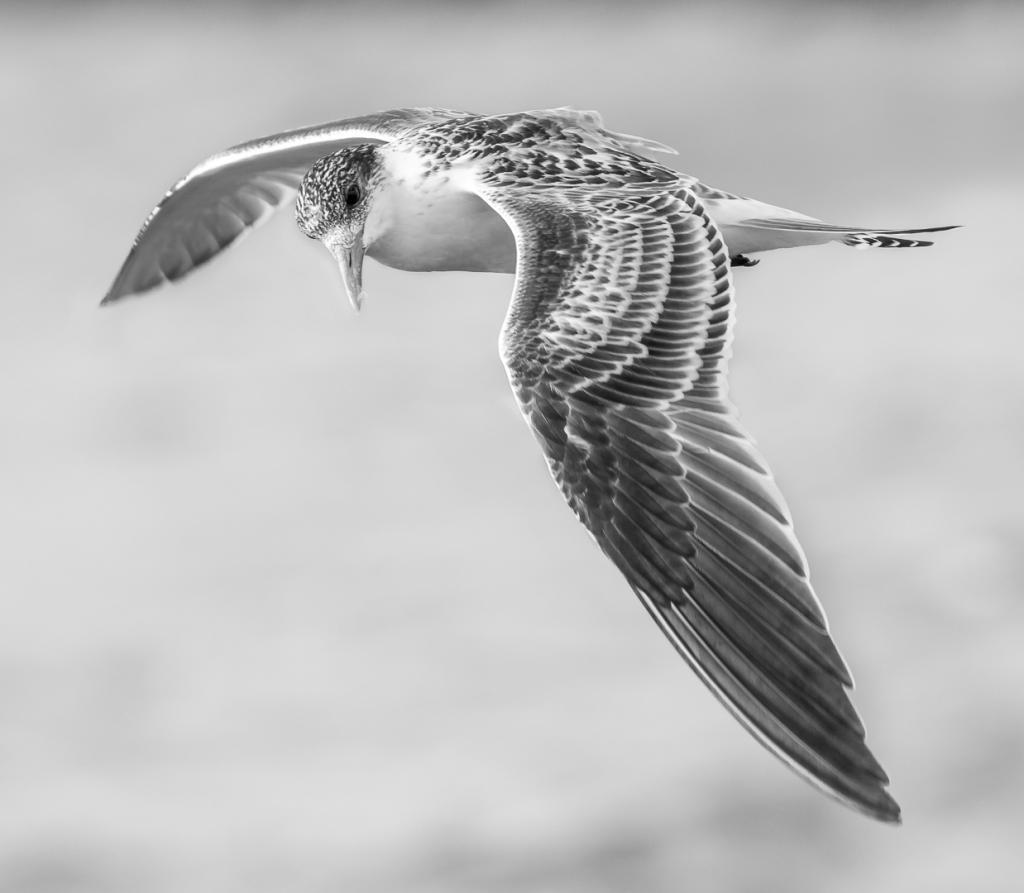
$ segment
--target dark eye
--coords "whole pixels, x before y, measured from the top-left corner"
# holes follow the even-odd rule
[[[350,207],[358,204],[362,197],[362,191],[358,184],[350,184],[347,188],[345,194],[345,204]]]

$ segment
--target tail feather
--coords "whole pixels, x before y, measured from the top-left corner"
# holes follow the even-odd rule
[[[696,182],[692,187],[704,204],[709,214],[719,227],[733,257],[775,249],[823,244],[833,241],[856,247],[920,247],[931,245],[931,241],[906,237],[924,233],[936,233],[958,228],[950,225],[920,228],[888,229],[834,225],[794,211]]]
[[[860,248],[880,247],[885,248],[907,248],[931,246],[933,241],[904,237],[913,234],[943,232],[959,227],[955,225],[906,229],[872,229],[828,224],[811,220],[763,218],[750,218],[742,221],[741,226],[751,229],[793,234],[793,245],[830,241],[840,241],[845,245]]]
[[[768,229],[801,232],[833,233],[835,234],[871,236],[893,236],[946,231],[957,228],[959,225],[950,225],[922,228],[892,229],[882,229],[834,225],[810,219],[776,218],[747,218],[742,221],[743,225]]]
[[[929,246],[934,245],[933,241],[902,238],[884,234],[879,232],[856,232],[848,235],[842,239],[842,244],[853,247],[862,248],[878,247],[883,248],[908,248]],[[940,229],[946,229],[952,227],[944,227]]]
[[[924,228],[900,229],[880,229],[833,225],[806,218],[793,218],[742,217],[738,219],[719,221],[731,254],[746,254],[775,249],[820,244],[834,241],[858,248],[880,247],[889,248],[907,248],[931,246],[933,241],[911,237],[924,233],[936,233],[958,228],[950,225]]]

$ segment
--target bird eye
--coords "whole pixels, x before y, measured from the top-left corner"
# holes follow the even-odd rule
[[[362,191],[357,184],[350,184],[347,188],[345,194],[345,205],[351,207],[358,204],[362,197]]]

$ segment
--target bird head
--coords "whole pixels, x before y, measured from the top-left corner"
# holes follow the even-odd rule
[[[296,219],[299,227],[309,238],[319,240],[327,247],[338,263],[348,296],[356,311],[362,304],[362,267],[365,250],[363,231],[369,211],[369,198],[381,163],[373,145],[364,144],[344,148],[316,161],[303,178],[296,202]]]

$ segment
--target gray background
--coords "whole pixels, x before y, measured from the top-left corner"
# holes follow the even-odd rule
[[[1024,13],[1012,4],[555,5],[127,5],[6,6],[0,31],[3,187],[0,350],[0,892],[92,891],[811,891],[1018,890],[1024,810],[1022,403],[1020,221]],[[181,286],[100,313],[95,308],[146,213],[172,181],[208,154],[254,135],[414,103],[497,112],[566,104],[601,110],[610,127],[675,144],[680,168],[713,183],[842,223],[888,226],[965,223],[929,250],[858,252],[835,246],[776,254],[737,275],[740,313],[732,375],[734,396],[785,490],[835,635],[858,679],[856,701],[906,814],[902,829],[877,825],[823,798],[766,755],[700,687],[563,505],[509,393],[495,347],[511,281],[498,275],[409,275],[367,263],[368,306],[353,317],[327,252],[300,236],[287,212]]]

